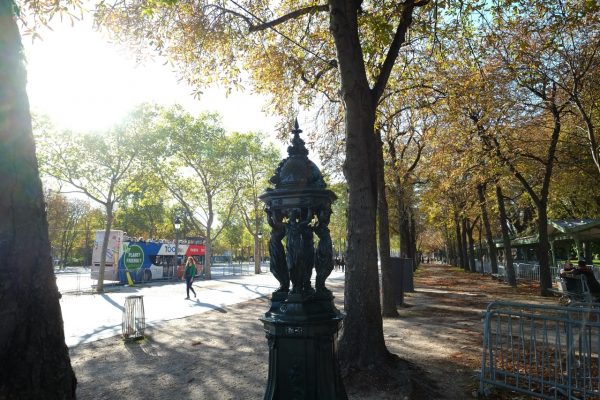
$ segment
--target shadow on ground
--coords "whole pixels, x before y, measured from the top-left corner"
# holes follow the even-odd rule
[[[264,395],[268,366],[268,351],[266,338],[259,318],[268,308],[268,299],[261,298],[182,319],[163,322],[147,328],[145,340],[125,343],[119,336],[76,346],[69,350],[78,381],[77,398],[82,399],[149,399],[164,400],[187,399],[222,400],[261,399]],[[556,301],[538,297],[536,285],[523,285],[516,289],[487,277],[439,265],[420,266],[415,278],[415,292],[405,294],[406,306],[399,308],[400,318],[384,319],[384,334],[388,349],[398,357],[387,370],[346,377],[345,384],[351,400],[452,400],[473,398],[477,388],[477,374],[481,363],[482,313],[492,300],[509,300],[540,303]],[[337,307],[343,309],[343,282],[336,280],[328,284],[335,294]]]

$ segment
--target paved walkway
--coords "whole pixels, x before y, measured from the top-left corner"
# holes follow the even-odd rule
[[[129,287],[121,285],[109,288],[102,294],[62,294],[61,305],[64,323],[66,344],[70,347],[121,334],[122,317],[126,296],[143,295],[146,325],[150,325],[163,321],[186,317],[212,310],[224,311],[226,306],[268,295],[277,288],[279,282],[269,273],[262,274],[224,277],[208,281],[198,280],[194,282],[194,288],[198,296],[197,299],[185,300],[186,292],[185,282],[181,281],[158,282],[150,285]],[[334,271],[328,280],[343,280],[343,273]]]

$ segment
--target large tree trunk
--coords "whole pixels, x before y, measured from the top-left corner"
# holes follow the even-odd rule
[[[371,94],[362,62],[356,16],[346,8],[351,6],[341,1],[331,13],[331,30],[335,40],[339,58],[342,83],[342,97],[345,103],[346,159],[344,165],[344,173],[348,183],[347,252],[345,280],[345,305],[346,317],[344,323],[344,329],[339,342],[339,360],[343,369],[347,370],[355,368],[361,370],[380,364],[389,356],[383,337],[383,322],[381,314],[377,260],[376,233],[377,188],[376,181],[376,159],[374,126],[375,118],[375,103]]]
[[[2,187],[0,194],[0,259],[0,297],[2,301],[0,311],[0,399],[75,399],[76,382],[64,337],[63,322],[59,302],[59,295],[53,269],[41,183],[37,167],[28,100],[26,92],[26,77],[19,31],[13,18],[14,3],[9,0],[0,0],[0,180]]]
[[[453,242],[450,233],[449,227],[445,224],[444,225],[445,249],[444,260],[443,258],[442,262],[447,263],[451,265],[457,265],[458,263],[456,259],[455,249],[456,247]]]
[[[256,234],[254,237],[254,273],[256,274],[260,274],[260,240]]]
[[[383,336],[383,326],[380,303],[377,261],[376,234],[376,219],[377,199],[375,155],[374,147],[375,135],[373,131],[374,115],[374,105],[354,104],[351,99],[364,99],[368,96],[355,94],[346,96],[346,120],[347,144],[344,171],[348,184],[348,208],[347,235],[348,239],[345,281],[345,310],[347,314],[344,324],[344,329],[340,341],[339,355],[342,366],[350,368],[354,366],[360,369],[379,364],[386,359],[388,355]]]
[[[450,231],[448,225],[444,222],[445,251],[444,257],[442,262],[452,265],[457,265],[455,252],[455,248]]]
[[[409,258],[410,249],[409,242],[409,229],[408,212],[404,200],[404,190],[400,189],[400,194],[397,200],[398,216],[398,232],[399,238],[400,258]]]
[[[390,357],[384,341],[380,301],[377,262],[376,229],[377,183],[377,157],[374,127],[377,103],[385,88],[408,28],[411,24],[415,1],[407,0],[403,5],[401,19],[376,82],[372,90],[368,82],[359,35],[358,16],[361,3],[341,0],[329,0],[330,27],[337,53],[337,60],[341,81],[340,94],[345,106],[346,155],[344,172],[348,185],[348,215],[347,232],[348,236],[345,296],[345,310],[347,314],[339,344],[339,358],[342,368],[364,370],[378,367]]]
[[[516,276],[513,263],[511,243],[508,226],[508,219],[506,213],[503,194],[500,186],[496,184],[496,194],[498,205],[503,242],[505,267],[507,274],[508,283],[515,288],[517,285]]]
[[[399,317],[396,307],[396,298],[391,265],[390,248],[389,222],[388,205],[385,190],[385,183],[384,168],[383,151],[381,138],[377,135],[377,157],[378,161],[377,176],[378,205],[379,235],[379,256],[381,265],[382,301],[382,316],[387,317]]]
[[[552,279],[549,266],[549,251],[550,249],[547,228],[548,221],[547,214],[547,206],[545,201],[538,206],[538,231],[539,239],[538,254],[540,277],[540,289],[542,295],[549,295],[548,289],[552,288]]]
[[[455,257],[460,264],[457,266],[463,267],[465,262],[464,259],[464,255],[462,250],[463,246],[462,241],[462,236],[460,220],[458,212],[455,209],[454,214],[455,229],[456,241],[456,253],[458,257]]]
[[[480,205],[481,213],[484,226],[486,239],[491,266],[491,270],[492,274],[497,274],[498,272],[497,253],[495,245],[493,240],[493,236],[487,210],[487,204],[485,196],[485,187],[482,183],[477,186],[477,192]]]
[[[404,198],[404,191],[398,169],[393,166],[392,171],[393,183],[395,191],[397,214],[398,247],[400,252],[399,257],[402,258],[408,258],[408,240],[407,235],[408,229],[407,227]],[[396,293],[395,300],[396,305],[400,305],[404,304],[404,289],[402,284],[397,284],[396,289],[400,293]],[[394,143],[390,141],[388,146],[392,165],[394,166],[398,164],[396,150],[394,147]],[[397,309],[394,310],[397,314]]]
[[[254,216],[255,214],[254,223],[254,260],[255,274],[261,274],[261,257],[260,247],[262,236],[261,228],[262,222],[262,218],[258,217],[262,215],[260,208],[258,204],[258,200],[255,196],[254,201]]]
[[[212,233],[210,228],[207,228],[207,235],[205,241],[205,260],[203,268],[203,277],[208,280],[212,279],[212,241],[211,235]]]
[[[521,182],[535,204],[538,212],[538,256],[540,275],[540,290],[542,295],[548,295],[552,294],[548,291],[552,286],[552,281],[549,263],[549,248],[550,250],[547,228],[548,219],[547,215],[547,207],[551,180],[557,146],[561,131],[562,124],[561,119],[561,111],[555,103],[551,103],[549,111],[552,113],[554,124],[546,159],[543,183],[539,195],[535,192],[533,187],[527,182],[523,175],[519,173],[514,166],[508,164],[517,179]]]
[[[461,220],[461,224],[462,226],[461,230],[462,238],[462,245],[461,249],[463,256],[463,262],[462,266],[463,270],[467,271],[468,273],[469,269],[468,252],[467,228],[467,220],[464,216]]]
[[[261,271],[260,266],[261,259],[259,248],[260,242],[258,236],[259,235],[254,235],[254,264],[255,274],[260,274]]]
[[[98,280],[96,289],[98,293],[103,293],[103,288],[105,276],[106,261],[106,257],[110,236],[110,232],[112,228],[113,216],[113,205],[111,200],[111,196],[109,194],[106,206],[106,222],[104,236],[101,251],[100,264]],[[118,268],[116,264],[113,268]]]
[[[85,231],[85,238],[84,242],[85,250],[85,262],[84,266],[89,266],[91,269],[91,262],[90,239],[91,233],[89,221],[89,216],[90,215],[86,216]]]
[[[475,247],[475,243],[473,235],[473,231],[476,223],[470,223],[466,219],[467,228],[468,250],[469,267],[471,272],[476,273]]]
[[[395,168],[392,168],[393,183],[395,190],[396,205],[397,211],[397,220],[398,242],[401,258],[409,258],[409,231],[406,206],[404,201],[405,193],[399,171]],[[389,141],[389,151],[392,165],[398,165],[399,161],[397,155],[394,141]]]
[[[478,239],[477,239],[479,250],[478,252],[479,256],[481,269],[481,273],[484,274],[485,270],[484,269],[484,263],[485,253],[482,240],[483,228],[482,229],[483,223],[480,219],[479,223],[478,232]]]
[[[546,169],[543,183],[539,198],[534,200],[538,213],[538,231],[539,241],[538,254],[540,277],[540,289],[542,295],[552,295],[548,290],[552,288],[552,279],[550,270],[549,255],[550,248],[547,228],[548,220],[547,210],[550,184],[557,146],[562,127],[560,109],[553,103],[550,110],[553,116],[554,127],[548,151]]]
[[[417,251],[417,241],[416,226],[416,222],[414,216],[414,214],[411,210],[410,215],[410,257],[413,261],[413,267],[415,270],[419,263]]]

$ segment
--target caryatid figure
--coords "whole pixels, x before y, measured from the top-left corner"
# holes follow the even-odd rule
[[[314,231],[319,240],[315,253],[315,265],[316,275],[315,286],[317,293],[330,292],[325,286],[325,281],[331,273],[333,269],[333,253],[332,242],[328,226],[330,221],[331,211],[331,207],[327,206],[318,211],[317,215],[318,221]]]
[[[310,260],[305,255],[305,247],[307,234],[310,233],[309,221],[303,220],[300,208],[294,208],[289,212],[288,219],[286,226],[286,255],[287,265],[292,286],[291,293],[301,294],[310,289],[310,276],[308,279],[308,287],[306,287],[307,263]]]
[[[285,226],[273,210],[270,210],[267,206],[266,210],[268,223],[271,227],[271,230],[269,243],[270,265],[270,271],[278,281],[280,285],[276,292],[288,292],[289,290],[290,279],[286,259],[284,248],[282,242],[285,235]]]

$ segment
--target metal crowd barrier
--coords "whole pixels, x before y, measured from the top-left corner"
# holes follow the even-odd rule
[[[517,279],[536,281],[539,281],[539,264],[535,263],[530,263],[514,262],[513,265]],[[489,261],[485,261],[482,269],[481,260],[477,259],[476,262],[476,268],[477,272],[491,274],[491,266]],[[563,266],[563,262],[559,262],[557,266],[550,266],[551,277],[554,277],[558,276],[559,271]],[[498,277],[506,280],[506,269],[504,263],[498,263]],[[592,265],[592,270],[597,280],[600,280],[600,268]]]
[[[251,275],[255,274],[255,266],[254,262],[231,262],[227,263],[213,263],[211,266],[211,276],[240,275]],[[260,266],[261,268],[261,272],[269,272],[269,263],[262,262]]]
[[[515,271],[515,275],[517,279],[523,280],[534,281],[539,281],[540,279],[539,264],[528,263],[524,263],[514,262],[513,265]],[[498,277],[505,280],[507,279],[507,274],[505,265],[499,263],[498,268]],[[559,268],[557,267],[550,266],[550,273],[553,278],[558,275]]]
[[[89,269],[85,270],[84,268],[69,268],[65,270],[55,270],[56,281],[58,289],[61,294],[80,294],[91,291],[92,282],[90,278],[90,274]]]
[[[600,305],[578,303],[568,307],[548,305],[539,305],[505,302],[494,302],[489,305],[485,314],[482,365],[480,380],[480,394],[489,396],[491,388],[502,388],[543,399],[567,399],[571,400],[600,399],[600,382],[598,356],[600,349]]]
[[[56,281],[58,289],[61,294],[77,294],[90,293],[94,292],[97,284],[97,279],[91,279],[89,268],[79,267],[69,267],[65,270],[55,270]],[[213,263],[211,272],[213,277],[220,277],[242,275],[255,275],[254,262],[247,262],[241,263],[234,262],[230,263]],[[174,266],[164,268],[163,277],[152,279],[152,282],[157,282],[176,279],[178,275]],[[269,272],[269,262],[261,262],[261,273]],[[113,281],[106,279],[104,281],[104,286],[121,284],[118,281]],[[148,283],[142,280],[139,284]]]

